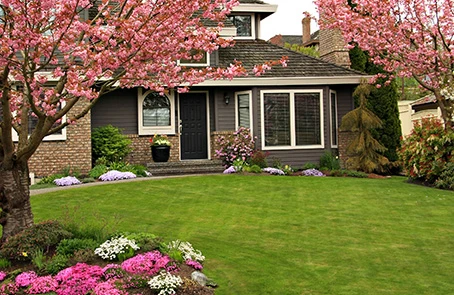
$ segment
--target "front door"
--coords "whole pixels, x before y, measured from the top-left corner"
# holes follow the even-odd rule
[[[183,160],[200,159],[207,159],[208,157],[207,117],[207,104],[206,93],[186,93],[182,94],[179,94],[180,118],[181,129],[180,130],[180,139],[181,159]]]

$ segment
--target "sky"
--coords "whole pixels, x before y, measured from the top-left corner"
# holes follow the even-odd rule
[[[269,4],[277,4],[278,6],[277,12],[261,21],[261,33],[260,39],[267,40],[278,34],[285,35],[302,35],[302,26],[301,22],[303,17],[303,12],[307,11],[313,15],[317,15],[313,0],[262,0]],[[315,21],[311,22],[311,31],[313,32],[317,29]]]

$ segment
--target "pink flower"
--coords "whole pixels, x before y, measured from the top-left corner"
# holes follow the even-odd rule
[[[31,294],[42,294],[56,291],[56,290],[58,286],[58,282],[51,276],[46,276],[42,277],[38,277],[32,281],[31,285],[27,292]]]
[[[29,286],[32,282],[32,281],[36,279],[37,277],[36,273],[32,271],[28,271],[30,272],[24,272],[20,274],[16,277],[15,282],[18,287],[25,287]]]
[[[186,265],[190,266],[197,270],[202,270],[203,268],[202,264],[196,261],[192,260],[186,260]]]
[[[158,273],[161,269],[165,268],[170,261],[169,257],[162,254],[158,251],[151,251],[153,252],[148,252],[144,254],[140,254],[133,257],[124,261],[121,265],[122,269],[130,273],[135,274],[143,274],[154,275]]]

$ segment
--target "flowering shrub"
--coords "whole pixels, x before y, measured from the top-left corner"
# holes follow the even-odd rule
[[[222,160],[224,166],[227,167],[231,166],[236,159],[239,159],[243,161],[248,162],[253,154],[255,143],[255,141],[248,128],[241,127],[231,135],[223,136],[219,136],[216,141],[220,148],[217,150],[215,152],[216,157]]]
[[[76,177],[72,176],[69,176],[60,178],[54,180],[54,183],[59,186],[68,186],[81,184],[81,183]]]
[[[128,257],[124,257],[126,258],[130,257],[134,254],[134,250],[138,250],[139,248],[133,240],[130,240],[122,236],[118,237],[115,237],[111,239],[106,241],[97,248],[95,250],[95,254],[99,255],[101,258],[106,259],[113,260],[118,258],[118,259],[122,258],[123,254],[127,254]]]
[[[119,279],[123,277],[124,275],[123,271],[120,265],[116,264],[107,264],[102,270],[103,274],[103,278],[106,280],[115,279]]]
[[[315,176],[319,177],[321,176],[325,176],[322,172],[316,169],[307,169],[302,171],[302,175],[307,176]]]
[[[202,262],[205,260],[205,256],[203,256],[200,250],[198,250],[194,249],[192,245],[188,242],[184,242],[178,240],[174,241],[173,241],[168,244],[168,249],[171,250],[176,249],[182,253],[183,259],[184,261],[191,260],[195,261]]]
[[[400,159],[405,169],[407,176],[417,179],[421,179],[433,183],[440,176],[446,164],[452,162],[454,158],[454,131],[446,129],[439,120],[431,119],[423,119],[421,124],[416,124],[411,134],[402,141],[402,146],[398,153]]]
[[[24,272],[20,274],[15,278],[15,282],[18,287],[25,287],[29,286],[32,282],[34,280],[37,278],[37,274],[33,271],[28,271],[30,272]]]
[[[102,275],[102,268],[98,266],[94,266],[88,265],[84,263],[79,263],[74,266],[65,269],[58,273],[55,278],[59,284],[57,291],[57,295],[84,295],[89,291],[95,288],[98,282]]]
[[[134,173],[130,172],[122,172],[115,170],[113,170],[103,174],[99,177],[99,180],[104,181],[112,181],[125,179],[129,179],[136,178],[136,176]]]
[[[230,166],[230,167],[224,170],[223,173],[226,174],[230,174],[235,173],[237,172],[234,166]]]
[[[0,294],[3,295],[10,295],[17,294],[19,290],[19,289],[15,283],[10,282],[10,283],[5,284],[0,286]]]
[[[30,294],[43,294],[56,291],[58,287],[58,283],[53,277],[49,275],[49,276],[38,277],[33,280],[30,285],[30,287],[27,292]]]
[[[273,175],[285,175],[285,173],[281,170],[277,168],[268,167],[261,170],[263,171]]]
[[[98,284],[93,290],[95,295],[127,295],[128,293],[123,290],[120,290],[116,288],[115,284],[111,281],[106,281],[108,282],[103,282]]]
[[[167,136],[168,135],[162,135],[156,134],[152,137],[154,138],[150,138],[150,146],[171,146],[171,144]]]
[[[194,268],[194,269],[198,270],[202,270],[203,268],[202,264],[196,261],[192,260],[186,260],[185,263],[187,265]]]
[[[2,271],[0,271],[0,281],[2,281],[7,277],[7,273],[6,273]]]
[[[156,275],[161,269],[165,268],[170,261],[169,257],[160,253],[159,251],[151,251],[153,252],[148,252],[144,254],[140,254],[133,257],[129,259],[124,261],[121,265],[122,269],[128,272],[128,273],[137,274]]]
[[[436,180],[435,185],[437,188],[444,189],[449,189],[454,190],[454,163],[448,163],[444,168],[439,178]]]
[[[161,272],[160,274],[152,278],[148,283],[151,289],[155,290],[159,290],[159,291],[158,295],[171,295],[176,293],[176,289],[180,286],[181,286],[183,282],[181,278],[179,276],[175,276],[167,272]]]

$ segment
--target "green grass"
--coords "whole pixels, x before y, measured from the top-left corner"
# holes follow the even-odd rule
[[[405,183],[405,178],[377,179],[286,177],[220,175],[144,181],[97,186],[60,191],[32,197],[32,206],[36,221],[59,218],[67,218],[68,214],[86,224],[99,224],[105,222],[115,226],[116,230],[149,232],[162,236],[167,240],[178,239],[189,241],[207,257],[205,273],[219,284],[218,295],[227,294],[362,294],[454,294],[454,193]]]

